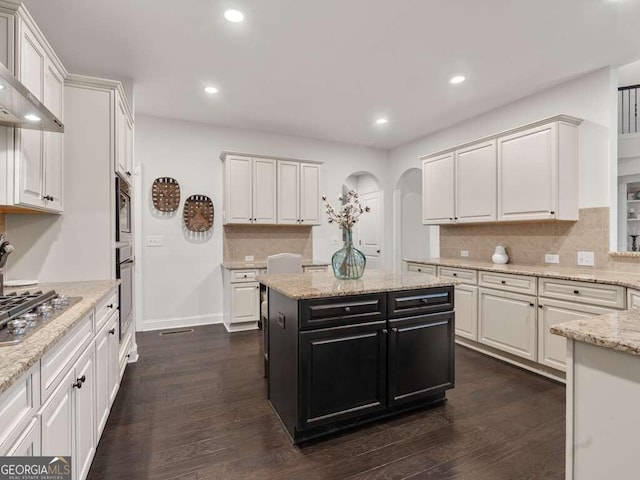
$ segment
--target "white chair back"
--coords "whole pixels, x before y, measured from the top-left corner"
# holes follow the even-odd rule
[[[267,257],[267,274],[302,273],[301,256],[302,255],[290,253],[284,253],[273,255]]]

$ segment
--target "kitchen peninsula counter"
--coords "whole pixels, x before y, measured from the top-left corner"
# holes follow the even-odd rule
[[[453,286],[458,282],[417,273],[395,273],[368,269],[360,280],[337,280],[332,273],[267,275],[258,277],[258,281],[268,288],[268,333],[267,352],[268,398],[294,443],[301,442],[407,410],[443,403],[446,390],[454,387],[454,305]]]

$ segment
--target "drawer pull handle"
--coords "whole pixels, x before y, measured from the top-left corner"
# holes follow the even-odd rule
[[[573,290],[573,293],[577,295],[580,293],[579,290],[575,289],[577,290]]]
[[[530,307],[534,307],[535,306],[533,302],[532,304],[530,301],[529,305]]]
[[[86,377],[84,374],[83,376],[77,379],[76,383],[73,384],[73,387],[78,389],[82,388],[83,383],[86,381]]]
[[[506,281],[505,280],[501,280],[501,284],[504,284],[502,285],[506,284]]]
[[[350,312],[351,310],[352,309],[348,306],[344,308],[345,313],[346,312]]]
[[[109,334],[114,335],[116,330],[117,329],[113,328],[109,330]]]
[[[422,298],[421,301],[423,304],[427,304],[429,303],[429,299],[427,298]]]

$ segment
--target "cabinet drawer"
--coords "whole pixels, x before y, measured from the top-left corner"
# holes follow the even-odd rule
[[[464,269],[448,267],[438,267],[438,273],[439,277],[455,279],[465,284],[476,285],[478,280],[477,277],[478,272],[475,270]]]
[[[323,327],[345,325],[383,320],[386,304],[386,298],[384,294],[373,294],[371,295],[364,295],[340,297],[328,299],[308,300],[301,302],[300,310],[300,329],[304,330]]]
[[[640,308],[640,291],[631,289],[627,289],[627,308],[631,309],[632,308]]]
[[[415,272],[427,274],[432,275],[437,275],[436,266],[431,265],[427,265],[417,264],[408,263],[407,268],[409,272]]]
[[[40,368],[37,362],[30,370],[16,381],[9,389],[4,392],[0,398],[0,454],[4,455],[18,439],[35,414],[40,405]]]
[[[115,289],[100,302],[96,307],[96,326],[95,331],[98,332],[107,321],[113,313],[113,312],[117,310],[119,305],[118,296],[118,289]]]
[[[259,271],[256,269],[249,270],[233,270],[231,273],[231,283],[254,282],[259,274]]]
[[[576,302],[621,309],[625,308],[626,298],[624,287],[583,282],[550,279],[548,278],[539,278],[539,297],[554,298]]]
[[[536,277],[512,274],[504,274],[489,272],[480,272],[479,279],[479,285],[481,286],[512,291],[522,293],[535,295],[537,290],[536,285]]]
[[[43,403],[55,389],[75,358],[93,338],[93,314],[89,314],[80,321],[55,347],[44,355],[41,360],[41,395]]]
[[[388,295],[388,318],[396,318],[423,315],[433,313],[444,312],[453,310],[454,306],[454,291],[453,287],[441,287],[428,289],[397,292],[390,292]]]

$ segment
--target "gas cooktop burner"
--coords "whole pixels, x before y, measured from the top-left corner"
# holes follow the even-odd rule
[[[70,297],[58,294],[52,290],[44,293],[42,291],[32,292],[14,293],[0,297],[0,346],[14,345],[20,342],[51,321],[56,318],[71,306],[79,301],[82,297]]]

